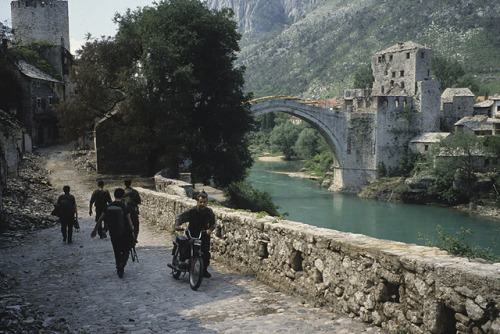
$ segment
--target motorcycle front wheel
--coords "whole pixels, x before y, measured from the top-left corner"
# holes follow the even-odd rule
[[[192,265],[189,272],[189,280],[190,286],[192,290],[197,290],[201,284],[203,276],[204,265],[203,260],[201,257],[194,257],[192,260]]]

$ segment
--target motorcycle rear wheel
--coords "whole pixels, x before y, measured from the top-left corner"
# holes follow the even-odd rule
[[[190,286],[192,290],[197,290],[201,284],[203,276],[204,265],[203,260],[201,257],[194,257],[192,260],[193,262],[189,272],[189,280]]]

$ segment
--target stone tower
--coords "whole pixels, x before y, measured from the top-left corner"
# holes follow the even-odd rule
[[[399,43],[382,51],[375,53],[372,57],[372,69],[375,80],[372,94],[379,96],[414,96],[416,93],[416,83],[423,81],[431,81],[431,49],[410,41]]]
[[[19,0],[11,2],[11,9],[12,25],[14,36],[14,41],[18,43],[26,43],[44,40],[52,42],[56,46],[60,46],[69,51],[70,49],[69,28],[68,1],[64,0]]]

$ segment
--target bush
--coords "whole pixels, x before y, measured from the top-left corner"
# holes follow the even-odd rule
[[[500,257],[495,255],[490,247],[483,247],[470,245],[465,238],[473,233],[469,230],[462,227],[455,235],[444,234],[442,226],[438,225],[436,228],[440,242],[434,242],[427,237],[419,233],[419,239],[424,240],[427,246],[436,247],[446,251],[451,254],[457,256],[466,257],[470,259],[473,258],[481,258],[492,262],[496,262],[500,260]],[[492,238],[492,243],[495,243],[495,237]]]
[[[278,208],[272,201],[270,194],[259,190],[252,187],[251,184],[245,181],[240,181],[238,182],[234,182],[224,189],[224,193],[232,204],[241,209],[248,209],[254,212],[260,212],[264,211],[271,216],[279,216]]]

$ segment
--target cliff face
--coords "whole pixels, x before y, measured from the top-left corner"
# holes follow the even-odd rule
[[[247,37],[251,36],[258,38],[258,34],[274,31],[279,31],[301,19],[307,13],[326,1],[327,0],[233,0],[207,0],[208,7],[214,9],[229,8],[233,9],[235,15],[235,19],[238,24],[241,33]]]
[[[206,0],[209,8],[217,9],[228,7],[233,9],[242,37],[238,64],[246,67],[246,90],[254,92],[256,97],[275,94],[285,94],[314,99],[341,96],[343,88],[352,88],[354,71],[369,63],[372,54],[402,41],[411,41],[431,47],[434,53],[458,60],[482,82],[490,87],[489,94],[500,92],[500,11],[500,2],[496,0],[299,0]]]

